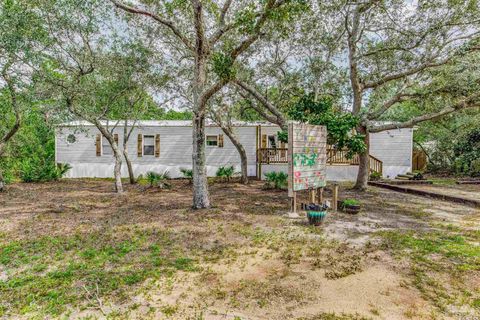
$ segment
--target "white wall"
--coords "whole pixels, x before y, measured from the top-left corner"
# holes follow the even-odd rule
[[[128,149],[136,176],[150,171],[161,172],[168,170],[172,177],[181,177],[180,168],[191,168],[192,158],[192,128],[188,126],[145,126],[133,130],[128,145]],[[80,127],[82,128],[68,127],[58,128],[56,136],[56,161],[62,163],[68,163],[73,167],[66,175],[71,178],[86,177],[113,177],[114,156],[96,156],[95,137],[98,132],[96,127]],[[411,171],[413,134],[413,129],[396,129],[370,135],[370,154],[383,161],[383,167],[384,177],[392,177]],[[219,166],[233,165],[240,172],[240,158],[234,146],[226,135],[224,135],[224,148],[206,146],[207,174],[213,177]],[[257,130],[256,126],[235,127],[234,128],[247,153],[248,163],[248,173],[251,177],[256,175],[256,158]],[[150,156],[137,157],[137,136],[140,132],[145,135],[160,134],[160,157]],[[358,166],[327,166],[327,179],[337,181],[355,181],[358,170]],[[262,179],[265,172],[281,170],[286,172],[286,165],[262,165]],[[262,134],[275,135],[280,129],[275,126],[262,126]],[[219,127],[206,127],[206,135],[224,134]],[[67,136],[72,133],[76,135],[76,142],[72,144],[67,143]],[[119,134],[119,144],[123,143],[123,128],[119,128],[114,132]],[[128,176],[125,163],[122,167],[122,176]]]
[[[149,171],[161,172],[168,170],[172,177],[181,177],[180,168],[192,168],[192,127],[188,126],[147,126],[134,129],[127,145],[128,150],[133,166],[136,175],[143,174]],[[56,161],[62,163],[69,163],[73,168],[65,175],[70,178],[87,177],[113,177],[114,156],[108,155],[96,156],[96,149],[95,144],[96,134],[100,132],[93,126],[79,128],[71,127],[64,127],[57,129],[56,140]],[[228,137],[217,127],[206,127],[206,135],[213,135],[224,134],[224,148],[206,146],[207,175],[214,176],[217,170],[221,166],[233,165],[240,172],[240,157],[235,147]],[[257,130],[255,125],[246,127],[234,127],[235,131],[246,151],[249,165],[248,170],[249,175],[256,176],[256,148]],[[137,137],[139,133],[146,135],[153,135],[160,134],[160,157],[150,156],[137,157]],[[114,132],[119,134],[119,145],[123,144],[123,128],[117,128]],[[75,134],[76,142],[72,144],[67,143],[68,134]],[[124,163],[122,169],[122,176],[128,176],[126,166]]]
[[[411,171],[413,146],[413,129],[409,128],[402,129],[396,129],[370,134],[370,154],[383,162],[383,176],[386,178],[394,178],[396,175],[405,173]]]

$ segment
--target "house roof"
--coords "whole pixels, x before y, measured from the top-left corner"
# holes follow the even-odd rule
[[[192,127],[192,120],[144,120],[136,121],[128,120],[128,125],[131,126],[133,125],[142,127]],[[237,127],[248,126],[256,126],[260,125],[267,126],[277,126],[277,125],[264,121],[256,121],[252,122],[240,121],[232,121],[232,125]],[[87,121],[78,120],[76,121],[72,121],[60,124],[59,127],[84,127],[93,126],[95,125]],[[123,125],[123,120],[117,121],[119,120],[103,120],[100,122],[104,125],[109,125],[114,126],[118,121],[118,126]],[[210,120],[206,120],[206,126],[217,126],[214,122]]]

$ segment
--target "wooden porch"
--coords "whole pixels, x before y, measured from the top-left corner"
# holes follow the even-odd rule
[[[257,150],[257,164],[279,164],[288,163],[288,148],[261,148]],[[348,165],[359,165],[359,157],[357,153],[352,159],[348,159],[347,156],[348,150],[327,149],[327,165],[335,166]],[[383,162],[370,154],[369,168],[371,173],[376,172],[382,175],[383,171]]]

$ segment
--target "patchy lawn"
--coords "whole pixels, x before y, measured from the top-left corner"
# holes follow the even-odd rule
[[[232,183],[215,183],[210,186],[214,208],[196,212],[190,209],[190,186],[184,181],[174,181],[171,191],[140,186],[126,186],[127,193],[119,196],[112,193],[112,182],[101,180],[67,180],[47,184],[13,184],[0,197],[0,318],[157,319],[455,319],[463,317],[480,317],[480,211],[464,206],[374,188],[359,194],[342,185],[341,197],[360,199],[364,208],[359,215],[330,213],[323,227],[310,227],[302,220],[289,220],[282,216],[288,207],[286,192],[263,190],[260,181],[247,186]]]

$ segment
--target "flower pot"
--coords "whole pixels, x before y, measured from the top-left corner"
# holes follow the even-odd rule
[[[327,211],[307,211],[307,216],[309,223],[309,224],[313,225],[318,226],[325,220],[327,213]]]
[[[347,213],[353,214],[357,214],[360,210],[361,209],[360,205],[344,205],[343,210]]]

